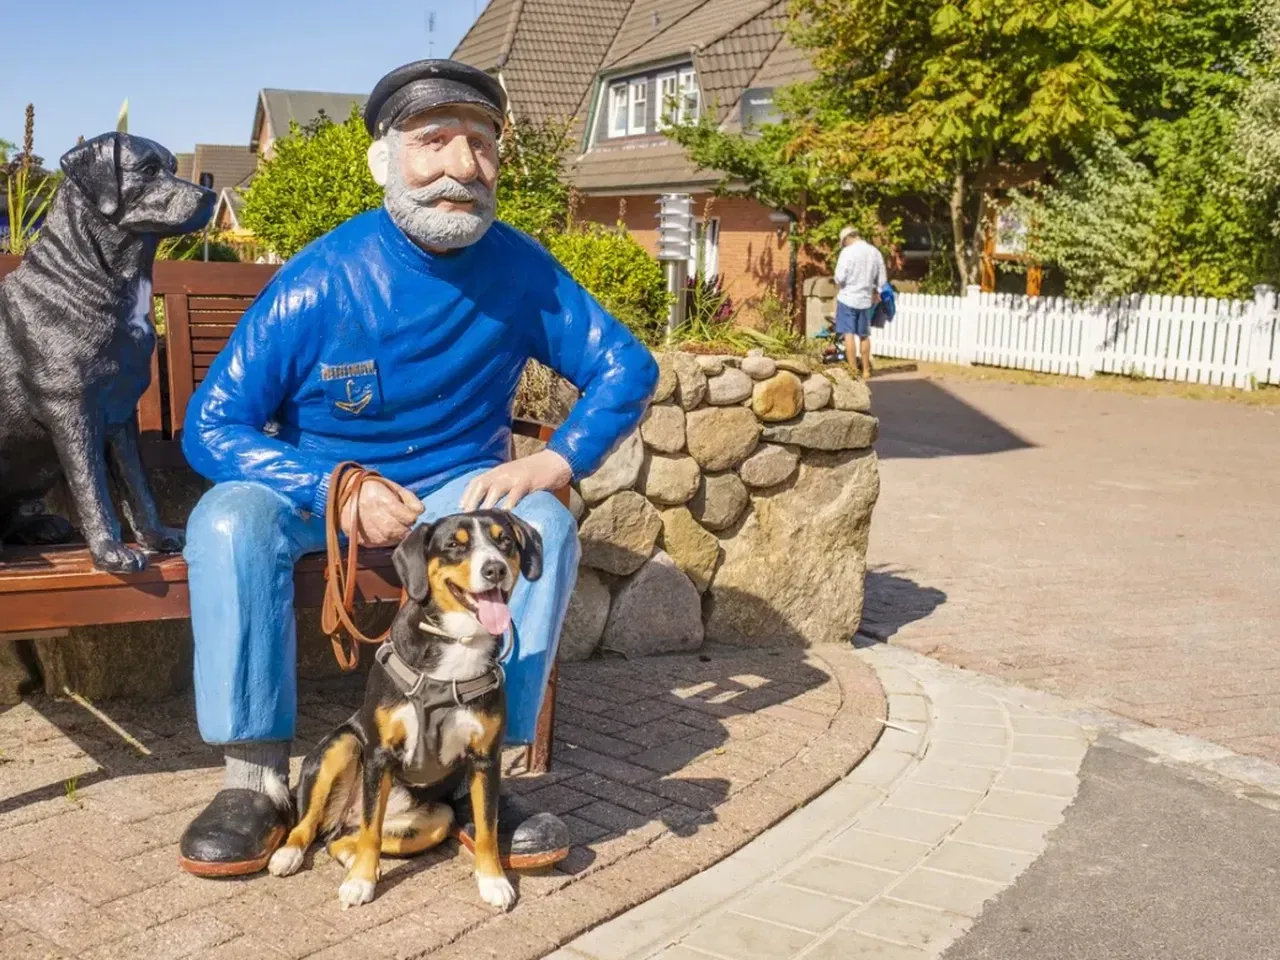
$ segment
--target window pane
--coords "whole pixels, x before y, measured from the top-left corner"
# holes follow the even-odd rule
[[[700,97],[695,74],[692,70],[681,71],[679,78],[680,90],[680,105],[678,117],[681,123],[696,121],[699,115]]]
[[[627,118],[628,102],[627,89],[625,85],[618,85],[611,88],[610,93],[611,99],[609,136],[624,136],[627,131]]]
[[[637,81],[630,84],[630,93],[631,105],[629,133],[634,134],[640,134],[646,132],[647,126],[647,81]]]
[[[659,95],[658,112],[658,129],[664,129],[673,124],[676,120],[678,109],[678,78],[676,74],[670,74],[659,77],[658,86]]]

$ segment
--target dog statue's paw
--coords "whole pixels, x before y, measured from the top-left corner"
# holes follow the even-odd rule
[[[143,570],[147,563],[145,554],[118,541],[104,541],[96,545],[91,545],[90,551],[96,566],[100,569],[108,572],[126,574]]]
[[[481,898],[491,905],[505,911],[510,909],[516,901],[516,894],[512,885],[505,876],[485,876],[477,875],[478,886]]]
[[[139,538],[143,545],[149,549],[162,553],[171,554],[181,552],[185,545],[185,533],[182,529],[162,526],[151,531],[146,531]]]
[[[69,543],[77,537],[77,531],[69,521],[60,516],[40,513],[22,517],[14,524],[11,538],[13,542],[31,545],[51,545]]]
[[[304,858],[304,851],[296,846],[285,845],[276,850],[272,855],[268,864],[268,870],[271,875],[279,877],[289,876],[297,872],[302,865]]]
[[[373,881],[355,878],[348,878],[340,885],[338,897],[343,905],[343,909],[364,904],[370,902],[374,898],[375,885]]]

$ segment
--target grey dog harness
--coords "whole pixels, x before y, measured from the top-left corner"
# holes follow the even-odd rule
[[[500,663],[509,653],[514,644],[513,630],[502,650],[486,671],[475,677],[465,680],[437,678],[411,667],[398,653],[390,640],[382,642],[375,653],[375,658],[397,689],[414,708],[418,724],[418,741],[410,762],[404,765],[402,775],[405,781],[414,786],[425,786],[438,782],[452,771],[438,761],[443,721],[452,708],[462,708],[495,691],[501,690],[505,683],[505,673]],[[420,627],[426,631],[448,636],[425,621]]]

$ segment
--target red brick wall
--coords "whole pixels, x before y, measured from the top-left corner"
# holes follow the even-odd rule
[[[786,286],[789,263],[789,247],[785,231],[769,221],[769,210],[753,200],[734,197],[716,197],[703,194],[694,197],[694,216],[704,217],[706,204],[710,204],[710,215],[720,220],[718,265],[728,291],[735,300],[749,301],[770,288],[785,299],[788,293]],[[629,232],[652,253],[656,253],[657,233],[657,195],[633,195],[625,197],[584,197],[577,211],[577,219],[611,225],[619,221],[620,201],[626,201],[622,218]],[[802,277],[804,264],[801,257]]]

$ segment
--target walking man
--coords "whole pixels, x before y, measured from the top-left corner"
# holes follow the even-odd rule
[[[855,368],[855,341],[860,351],[862,377],[865,381],[871,377],[871,353],[870,326],[880,294],[887,281],[885,261],[880,252],[872,245],[863,239],[857,227],[847,226],[839,232],[841,248],[835,271],[835,281],[838,287],[836,315],[836,333],[843,336],[847,363]]]

